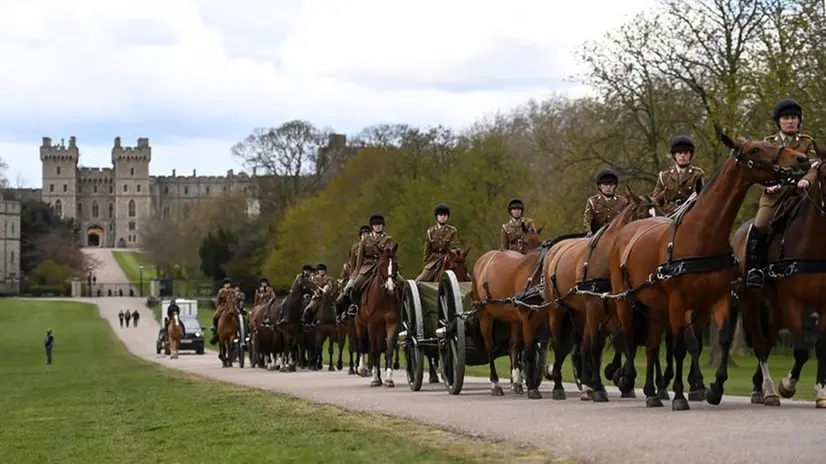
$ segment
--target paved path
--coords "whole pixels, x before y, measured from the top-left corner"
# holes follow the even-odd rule
[[[92,247],[82,248],[82,252],[88,257],[97,262],[97,265],[92,274],[96,277],[96,283],[94,286],[95,293],[99,291],[101,295],[108,295],[111,290],[111,295],[129,295],[129,291],[132,290],[134,295],[138,295],[139,291],[136,286],[132,285],[128,278],[118,264],[114,256],[113,251],[120,251],[120,249],[112,249]]]
[[[139,298],[100,298],[86,301],[98,304],[101,313],[132,354],[163,365],[212,379],[281,392],[350,409],[380,412],[475,435],[524,443],[543,448],[555,455],[576,458],[590,462],[631,463],[750,463],[826,463],[826,411],[816,410],[812,401],[786,401],[780,409],[749,405],[747,398],[725,397],[721,405],[716,407],[703,403],[691,403],[692,411],[674,413],[670,408],[646,409],[642,399],[620,399],[616,389],[609,389],[610,403],[600,404],[579,401],[575,386],[569,385],[567,401],[551,401],[548,383],[544,382],[541,389],[545,399],[532,400],[506,392],[506,397],[490,397],[487,379],[467,377],[463,392],[457,396],[448,395],[441,385],[425,385],[419,393],[407,389],[403,370],[396,373],[397,389],[369,388],[369,379],[349,376],[344,372],[307,372],[285,373],[222,367],[214,353],[200,356],[183,354],[177,361],[155,355],[155,339],[160,326]],[[142,313],[140,328],[120,328],[116,317],[120,309],[137,309]],[[799,388],[811,388],[811,378]]]

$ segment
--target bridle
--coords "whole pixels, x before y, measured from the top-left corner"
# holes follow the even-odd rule
[[[743,163],[750,169],[756,169],[780,174],[781,180],[779,181],[775,180],[755,182],[765,186],[773,185],[778,183],[785,184],[795,184],[799,176],[804,174],[801,169],[789,166],[781,166],[778,162],[783,151],[786,147],[779,145],[773,157],[771,162],[766,162],[760,159],[754,159],[748,158],[748,154],[758,154],[761,150],[757,147],[749,151],[748,153],[744,152],[745,144],[737,144],[737,147],[731,149],[730,155],[738,166]]]

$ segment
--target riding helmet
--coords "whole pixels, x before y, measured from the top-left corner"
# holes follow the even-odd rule
[[[803,109],[795,100],[789,99],[783,99],[778,102],[773,109],[772,116],[774,121],[779,124],[779,118],[782,116],[798,116],[802,123],[803,115]]]
[[[382,214],[378,213],[374,213],[370,216],[369,223],[371,226],[379,224],[383,225],[385,224],[385,220]]]
[[[228,284],[232,284],[232,282],[230,278],[229,277],[225,277],[222,282],[224,286],[225,285]]]
[[[619,181],[618,176],[614,170],[609,168],[607,168],[599,171],[596,177],[596,185],[604,184],[608,184],[612,183],[616,185]]]
[[[304,264],[302,268],[302,271],[307,271],[314,272],[315,270],[311,264]]]
[[[670,153],[673,155],[679,152],[689,152],[693,154],[695,150],[695,146],[691,137],[683,135],[679,135],[674,137],[671,141]]]
[[[318,270],[322,270],[326,271],[327,269],[326,265],[323,263],[319,263],[316,268]]]
[[[370,233],[371,231],[371,227],[367,225],[362,225],[359,230],[359,237],[364,234],[366,233]]]
[[[523,210],[525,209],[524,204],[521,199],[516,198],[512,199],[511,199],[508,205],[508,212],[515,208]]]
[[[259,285],[266,282],[269,286],[269,282],[267,278],[263,277],[259,279]]]
[[[444,214],[450,216],[450,207],[446,204],[441,203],[443,204],[438,204],[435,208],[434,212],[434,216],[438,216],[440,214]]]

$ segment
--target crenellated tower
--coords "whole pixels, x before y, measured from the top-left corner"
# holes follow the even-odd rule
[[[76,142],[76,137],[70,136],[68,147],[62,138],[60,144],[52,144],[51,137],[43,137],[40,149],[40,157],[42,164],[42,201],[50,204],[61,217],[74,218],[76,206],[77,169],[80,154]]]
[[[151,160],[151,149],[148,138],[138,138],[136,147],[122,146],[120,137],[115,137],[112,153],[112,159],[114,176],[115,200],[115,219],[114,224],[116,241],[114,247],[136,248],[140,246],[140,240],[141,220],[148,220],[151,216],[151,206],[149,164]]]

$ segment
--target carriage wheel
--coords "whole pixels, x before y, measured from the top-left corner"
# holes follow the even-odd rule
[[[245,362],[245,355],[242,342],[243,341],[239,340],[235,347],[236,351],[238,355],[238,360],[239,366],[240,368],[244,368]]]
[[[406,331],[407,336],[403,346],[405,357],[405,368],[408,384],[412,391],[420,391],[423,381],[424,358],[422,349],[418,344],[418,340],[424,336],[424,323],[420,297],[416,282],[412,280],[407,280],[404,290],[402,305],[402,330]]]
[[[466,342],[465,320],[460,313],[464,312],[460,287],[453,271],[445,271],[439,286],[438,312],[439,316],[439,327],[445,331],[445,336],[439,343],[439,354],[443,380],[445,386],[449,393],[454,395],[459,394],[462,390],[465,372]]]

